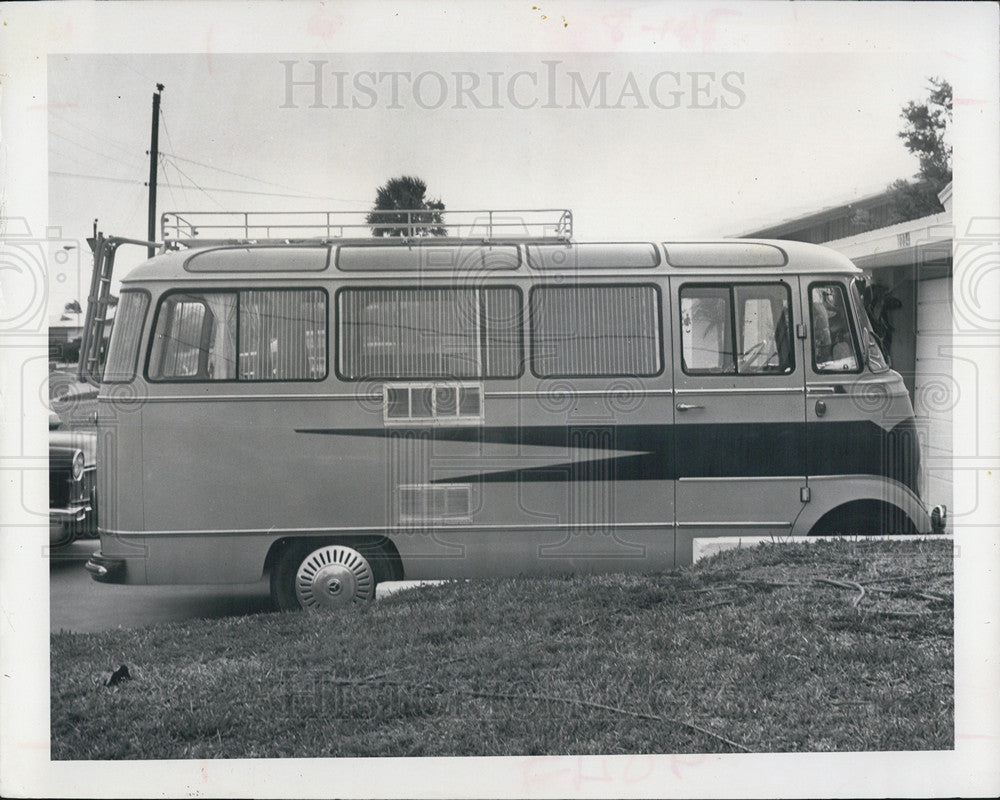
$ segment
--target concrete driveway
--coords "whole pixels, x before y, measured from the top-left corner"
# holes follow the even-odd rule
[[[164,622],[200,618],[212,618],[261,612],[270,610],[269,588],[265,580],[250,585],[215,586],[126,586],[96,583],[84,569],[85,560],[100,546],[97,540],[83,540],[53,553],[50,564],[50,632],[96,632],[120,627],[133,628]]]
[[[99,546],[98,540],[83,540],[56,551],[50,558],[50,632],[86,633],[118,628],[135,628],[159,623],[201,618],[214,618],[270,611],[269,585],[266,579],[252,584],[197,586],[127,586],[96,583],[83,568],[86,560]],[[376,599],[403,588],[420,585],[420,581],[406,581],[380,584],[377,589]]]

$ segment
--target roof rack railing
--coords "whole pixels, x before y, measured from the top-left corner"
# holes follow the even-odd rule
[[[444,237],[488,241],[519,239],[551,241],[569,241],[572,237],[572,211],[567,209],[453,210],[410,209],[406,210],[374,211],[165,212],[161,218],[162,237],[166,247],[201,246],[215,242],[244,242],[248,243],[369,238],[391,241]]]

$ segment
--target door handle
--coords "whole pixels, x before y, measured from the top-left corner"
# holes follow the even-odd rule
[[[701,405],[682,403],[678,403],[675,408],[679,411],[686,411],[696,409],[703,409],[705,406]]]
[[[810,395],[820,395],[845,394],[846,390],[843,384],[839,384],[831,386],[807,386],[807,393]]]
[[[825,401],[821,400],[818,400],[815,405],[815,411],[817,416],[821,417],[825,415],[827,408]]]

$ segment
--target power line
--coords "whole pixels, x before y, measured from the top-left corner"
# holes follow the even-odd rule
[[[105,134],[99,133],[75,120],[66,117],[53,111],[49,111],[50,115],[68,125],[72,126],[74,130],[79,130],[105,142],[127,153],[133,158],[138,159],[139,157],[135,147],[128,145]]]
[[[170,134],[164,109],[161,106],[161,119],[163,123],[164,131],[170,148],[174,149],[172,138]],[[176,163],[170,162],[170,166],[177,174],[180,180],[187,176],[177,167]],[[166,154],[161,149],[160,158],[165,170],[168,163]],[[186,189],[182,189],[185,199],[185,204],[188,204]],[[194,184],[195,188],[201,188],[188,177],[188,181]],[[222,208],[215,199],[210,197],[215,204]],[[176,204],[175,198],[175,208],[180,208]],[[173,193],[171,188],[171,195],[173,198]]]
[[[165,184],[169,190],[175,208],[181,207],[177,200],[173,190],[173,187],[168,184]],[[166,161],[161,153],[159,157],[160,163],[163,169],[164,174],[166,177],[166,169],[167,165]],[[184,205],[187,205],[186,201]]]
[[[160,118],[163,123],[164,132],[166,136],[170,149],[173,150],[174,146],[170,135],[166,117],[165,110],[161,103],[160,112]],[[160,152],[161,158],[164,154],[162,148]]]
[[[296,190],[293,186],[266,180],[232,170],[215,166],[211,164],[160,150],[160,163],[165,164],[161,157],[166,156],[174,160],[192,164],[246,180],[277,188]],[[206,191],[211,191],[299,199],[309,199],[328,200],[361,206],[366,205],[367,201],[335,197],[310,193],[301,193],[290,194],[259,192],[244,190],[213,188]],[[140,158],[125,145],[65,118],[59,117],[64,121],[97,138],[103,139],[109,144],[129,154],[129,158],[137,162]],[[49,131],[55,136],[109,160],[121,161],[120,157],[112,156],[94,149],[58,133]],[[167,141],[171,150],[175,149],[167,120],[164,105],[160,106],[160,116]],[[178,174],[184,176],[196,188],[202,188],[175,164],[171,164]],[[157,186],[170,186],[158,181]],[[185,188],[181,183],[176,188]]]
[[[175,160],[213,170],[217,172],[252,181],[277,188],[288,189],[294,191],[296,187],[262,179],[232,170],[215,166],[208,163],[177,155],[172,152],[164,152],[161,149],[161,153]],[[364,205],[365,201],[361,201],[315,194],[301,193],[295,196],[304,199],[320,199],[346,203]],[[164,130],[170,150],[175,149],[170,133],[165,111],[165,107],[161,105],[160,112]],[[180,171],[175,163],[174,168]]]
[[[332,198],[319,198],[307,195],[263,192],[215,187],[204,187],[201,191],[207,191],[267,197],[275,197],[295,199],[334,199]],[[138,185],[145,185],[145,183],[134,179],[115,178],[106,176],[92,175],[63,171],[49,171],[50,175],[62,177],[99,180]],[[182,189],[188,188],[181,184],[172,184],[158,181],[158,186],[169,188],[171,186]],[[172,168],[177,169],[176,163]]]
[[[166,153],[170,158],[216,171],[225,174],[256,182],[277,188],[290,189],[294,191],[295,187],[266,180],[227,169],[218,167],[211,164],[180,156],[173,153]],[[339,202],[353,203],[358,201],[319,195],[301,194],[301,198],[309,198],[332,200]],[[171,150],[175,149],[172,140],[164,111],[161,106],[161,115],[167,140]],[[179,173],[180,171],[175,163],[174,167]]]
[[[294,189],[294,187],[287,185],[261,179],[219,167],[210,164],[179,156],[172,153],[165,153],[171,158],[180,161],[208,168],[216,171],[279,188]],[[310,195],[295,195],[304,198],[334,200],[339,202],[365,204],[365,201],[361,201],[324,195],[312,194]]]
[[[187,187],[183,185],[183,180],[178,172],[175,176],[180,183],[178,184],[183,200],[183,206],[179,203],[171,185],[168,173],[168,167],[173,168],[173,164],[168,161],[161,152],[160,157],[160,162],[163,168],[164,182],[162,185],[168,188],[174,204],[175,209],[185,207],[183,208],[191,207],[191,203],[188,196]]]
[[[107,159],[121,163],[121,157],[112,156],[92,148],[66,136],[50,130],[49,134],[54,137],[61,139],[91,153],[95,154]]]
[[[82,174],[62,171],[50,170],[48,175],[60,177],[67,177],[106,181],[118,183],[138,185],[145,185],[144,182],[133,179],[118,178],[107,176]]]
[[[202,187],[175,164],[171,165],[182,177],[187,179],[192,185],[204,194],[223,211],[226,211],[225,207],[209,194],[207,190]]]
[[[49,150],[49,155],[64,159],[79,165],[80,160],[79,156],[75,156],[56,148],[50,147]],[[94,165],[94,168],[100,169],[100,165]]]

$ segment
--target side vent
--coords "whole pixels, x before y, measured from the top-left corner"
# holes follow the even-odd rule
[[[471,520],[471,491],[469,485],[402,485],[398,487],[399,511],[399,523],[452,523],[467,522]]]
[[[481,424],[483,420],[483,391],[480,384],[408,384],[386,384],[383,389],[383,418],[387,425],[401,425],[417,423],[435,425],[446,425]]]

